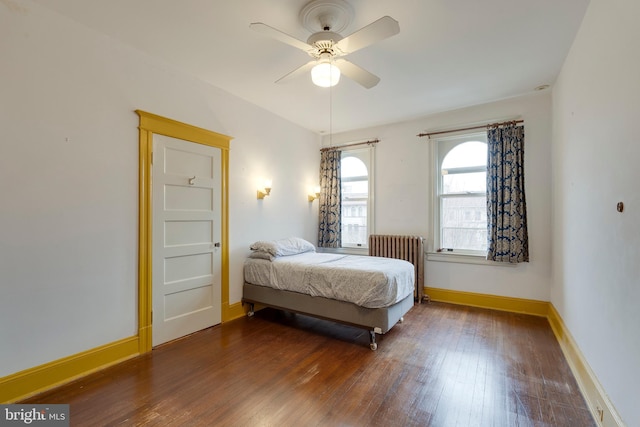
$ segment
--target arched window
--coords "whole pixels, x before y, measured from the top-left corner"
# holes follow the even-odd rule
[[[367,248],[368,244],[368,236],[372,221],[372,213],[370,197],[373,187],[371,176],[373,148],[369,148],[342,151],[341,168],[341,179],[342,185],[341,189],[342,217],[342,234],[341,238],[343,247]]]
[[[437,142],[438,175],[435,192],[437,196],[435,222],[435,248],[440,251],[485,255],[487,246],[486,183],[486,171],[487,151],[486,134],[470,134],[439,140]]]

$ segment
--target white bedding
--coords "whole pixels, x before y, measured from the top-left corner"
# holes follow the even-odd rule
[[[244,266],[244,277],[246,282],[264,286],[355,303],[360,306],[371,308],[387,307],[403,299],[414,292],[414,266],[407,261],[390,258],[307,252],[295,255],[276,257],[272,260],[248,258]]]

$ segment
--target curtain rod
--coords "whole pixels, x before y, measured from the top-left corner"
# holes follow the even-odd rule
[[[379,139],[376,139],[372,140],[361,142],[342,145],[341,146],[329,147],[321,148],[320,150],[321,152],[326,151],[339,150],[346,147],[350,147],[364,145],[369,145],[374,144],[380,142]]]
[[[522,123],[525,120],[510,120],[512,121],[507,121],[495,123],[492,123],[484,125],[480,125],[471,127],[455,129],[443,131],[434,132],[426,133],[421,133],[416,136],[421,137],[426,136],[430,138],[431,136],[436,135],[451,133],[461,131],[473,130],[478,129],[494,127],[510,124]]]

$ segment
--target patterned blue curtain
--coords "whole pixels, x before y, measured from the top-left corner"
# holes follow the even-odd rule
[[[488,146],[487,179],[488,249],[487,260],[512,263],[529,262],[525,191],[524,184],[524,127],[511,122],[507,125],[488,128],[487,136]]]
[[[318,247],[335,248],[341,247],[341,177],[340,173],[341,155],[341,151],[337,150],[326,150],[321,152],[320,175],[320,187],[321,191],[319,199],[319,220]]]

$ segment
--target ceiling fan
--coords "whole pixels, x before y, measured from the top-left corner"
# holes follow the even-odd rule
[[[277,80],[276,83],[287,81],[311,70],[312,81],[318,86],[327,87],[333,86],[338,83],[341,73],[368,89],[378,84],[380,78],[349,61],[342,57],[399,33],[400,29],[398,22],[389,16],[385,16],[377,20],[344,38],[339,33],[349,25],[353,17],[353,9],[345,0],[313,0],[302,9],[299,17],[305,27],[313,33],[305,42],[267,25],[261,22],[251,23],[250,28],[303,51],[310,55],[313,59]]]

